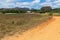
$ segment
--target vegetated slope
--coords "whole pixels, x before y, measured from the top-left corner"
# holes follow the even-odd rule
[[[8,37],[8,36],[2,39],[3,40],[60,40],[60,17],[53,17],[56,19],[53,21],[45,27],[44,25],[44,29],[43,27],[40,31],[40,25],[36,27],[38,28],[32,29],[34,30],[29,30],[29,31],[24,33],[24,35],[20,35],[18,34],[11,36]]]
[[[43,22],[49,19],[49,16],[47,15],[35,14],[9,14],[11,15],[7,14],[1,14],[0,17],[0,38],[2,38],[7,35],[10,36],[14,35],[16,33],[23,34],[23,32],[27,31],[27,30],[35,27],[35,24],[36,26],[39,22],[41,24]]]

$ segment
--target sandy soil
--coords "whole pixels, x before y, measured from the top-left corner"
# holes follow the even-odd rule
[[[34,30],[30,30],[26,32],[22,35],[16,34],[12,36],[7,36],[1,40],[60,40],[60,17],[53,17],[56,19],[48,24],[47,22],[48,25],[46,26],[45,24],[41,26],[44,26],[42,29],[40,24],[38,27],[37,25],[37,28],[32,29]]]

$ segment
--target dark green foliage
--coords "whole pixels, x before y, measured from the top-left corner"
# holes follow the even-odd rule
[[[53,9],[49,6],[46,6],[41,8],[41,13],[49,12]]]
[[[30,8],[5,8],[7,9],[4,8],[2,9],[0,9],[0,12],[4,14],[5,13],[25,13],[30,10],[28,9]]]
[[[33,9],[30,10],[31,12],[40,13],[40,10],[38,9],[31,8]]]
[[[56,8],[54,9],[53,9],[49,12],[54,13],[60,13],[60,8]]]

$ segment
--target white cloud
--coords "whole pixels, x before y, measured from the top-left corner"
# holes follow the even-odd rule
[[[31,2],[16,2],[16,6],[19,7],[26,7],[31,8],[31,6],[35,6],[34,5],[39,3],[41,1],[39,0],[35,0]]]
[[[33,3],[39,3],[41,1],[39,0],[35,0],[31,3],[35,4]]]
[[[58,8],[60,5],[60,0],[56,0],[53,2],[50,1],[52,0],[46,0],[46,2],[40,4],[40,6],[51,6],[53,8]]]
[[[15,6],[14,1],[17,1],[15,0],[0,0],[0,7],[7,8],[14,6],[13,7]]]
[[[53,4],[50,2],[43,2],[45,3],[41,3],[40,6],[51,6]]]
[[[51,0],[46,0],[46,2],[51,2]]]
[[[10,6],[13,6],[14,7],[16,6],[16,7],[30,7],[33,6],[34,4],[36,4],[40,2],[40,0],[35,0],[31,2],[17,2],[18,0],[0,0],[0,6],[2,6],[2,7],[10,7]],[[14,4],[15,1],[16,3]],[[20,1],[20,0],[19,1]]]
[[[60,7],[60,0],[57,0],[53,2],[55,8],[56,6],[56,8]]]
[[[43,3],[40,3],[41,0],[35,0],[31,2],[17,2],[18,0],[0,0],[0,7],[7,7],[8,9],[9,7],[27,7],[30,8],[36,5],[40,5],[40,6],[50,6],[54,8],[59,7],[60,6],[60,0],[56,0],[54,2],[51,2],[51,0],[45,0],[46,2]],[[19,0],[19,1],[21,1]],[[15,3],[14,3],[15,2]]]
[[[60,0],[56,0],[56,1],[60,1]]]
[[[40,4],[40,6],[52,6],[52,4],[51,0],[46,0],[46,2]]]

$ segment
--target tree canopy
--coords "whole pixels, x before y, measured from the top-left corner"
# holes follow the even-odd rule
[[[52,10],[52,7],[48,6],[45,6],[41,8],[41,13],[43,13],[48,12]]]

